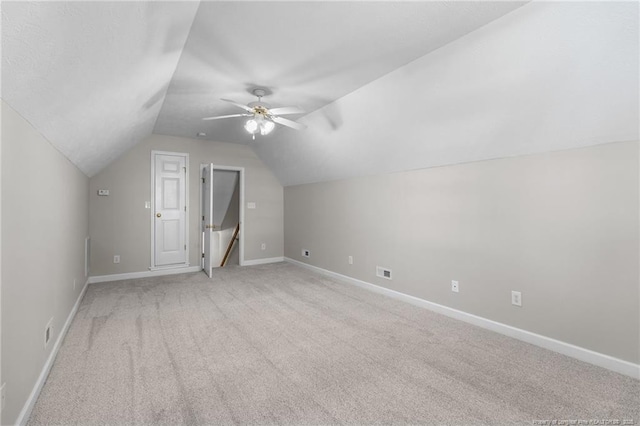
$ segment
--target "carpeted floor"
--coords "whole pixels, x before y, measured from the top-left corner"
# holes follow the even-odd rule
[[[294,265],[284,263],[250,267],[231,267],[217,270],[213,281],[200,273],[90,285],[28,424],[384,424],[543,424],[548,420],[598,420],[639,421],[640,389],[639,381],[409,305],[315,274]]]

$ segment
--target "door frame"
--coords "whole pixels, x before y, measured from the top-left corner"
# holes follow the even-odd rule
[[[245,207],[244,203],[245,195],[245,168],[243,167],[217,165],[214,163],[200,163],[199,180],[199,196],[200,200],[199,215],[201,219],[203,211],[203,195],[202,174],[205,167],[211,165],[213,170],[235,171],[239,172],[239,216],[240,228],[238,244],[239,242],[239,266],[245,266],[244,251],[244,242],[245,230],[244,225]],[[200,264],[204,271],[204,262],[202,259],[202,254],[204,254],[204,242],[203,233],[201,225],[202,221],[199,220],[199,234],[201,255]]]
[[[165,151],[155,150],[151,150],[151,198],[150,213],[149,213],[151,233],[150,258],[150,265],[149,270],[153,271],[158,270],[163,270],[183,268],[189,266],[189,217],[190,211],[189,202],[190,198],[189,193],[189,153]],[[185,178],[185,205],[186,209],[185,220],[185,233],[186,255],[185,263],[164,266],[156,266],[155,261],[155,221],[154,217],[155,203],[155,155],[163,155],[180,156],[185,157],[185,165],[186,169]]]

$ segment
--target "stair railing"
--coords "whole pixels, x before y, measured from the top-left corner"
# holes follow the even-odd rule
[[[230,254],[232,250],[234,244],[237,239],[240,227],[240,226],[239,222],[235,228],[233,235],[229,243],[220,266],[223,267],[225,266],[228,260]]]

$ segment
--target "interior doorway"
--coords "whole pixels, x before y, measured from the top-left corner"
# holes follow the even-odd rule
[[[202,164],[201,169],[201,200],[202,224],[201,228],[202,242],[202,267],[207,275],[211,277],[215,268],[233,265],[242,265],[244,261],[244,231],[243,227],[244,211],[243,207],[244,193],[244,168],[221,166],[210,164]]]

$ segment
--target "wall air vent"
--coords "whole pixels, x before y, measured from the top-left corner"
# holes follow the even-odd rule
[[[376,275],[379,277],[384,278],[390,280],[392,279],[392,273],[391,269],[379,266],[377,266],[376,269]]]

